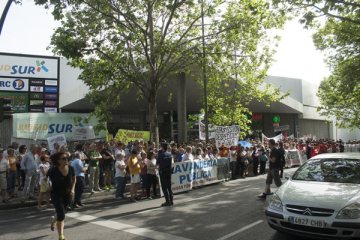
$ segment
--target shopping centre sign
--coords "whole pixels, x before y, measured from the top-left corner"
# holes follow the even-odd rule
[[[38,57],[22,56],[4,55],[0,54],[0,76],[9,77],[22,77],[37,78],[58,79],[58,58]]]
[[[89,127],[95,126],[99,123],[95,117],[90,118],[90,120],[85,123],[84,121],[78,121],[78,119],[85,119],[88,114],[65,113],[18,113],[13,115],[13,137],[16,138],[32,139],[37,140],[46,140],[50,137],[55,135],[64,134],[67,140],[90,140],[87,137],[79,139],[79,133],[88,131]],[[92,139],[97,138],[104,138],[106,134],[105,130],[93,135]],[[87,131],[79,131],[80,128],[83,128]]]

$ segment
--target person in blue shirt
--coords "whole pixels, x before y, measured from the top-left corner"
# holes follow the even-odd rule
[[[81,152],[76,152],[72,155],[73,159],[71,163],[71,165],[74,169],[76,178],[75,191],[74,201],[73,204],[73,208],[79,208],[83,206],[82,202],[81,201],[81,197],[83,193],[85,184],[85,173],[87,169],[87,167],[85,167],[83,161],[79,158],[81,158]]]

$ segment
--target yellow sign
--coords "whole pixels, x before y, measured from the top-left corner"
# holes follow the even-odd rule
[[[114,140],[123,142],[125,144],[131,141],[140,140],[149,141],[150,139],[150,132],[148,131],[137,131],[131,130],[119,129],[114,139]]]

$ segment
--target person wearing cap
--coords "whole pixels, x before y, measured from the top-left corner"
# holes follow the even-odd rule
[[[2,199],[2,202],[5,203],[9,202],[6,191],[7,189],[7,182],[6,175],[9,169],[9,166],[8,161],[3,155],[3,151],[4,151],[1,147],[0,150],[0,191]]]
[[[166,143],[162,143],[161,145],[161,149],[158,154],[157,163],[159,171],[161,186],[163,193],[164,193],[165,201],[161,206],[172,206],[173,204],[173,193],[171,187],[171,176],[173,171],[172,166],[173,158],[172,160],[172,155],[170,151],[168,151],[168,144]]]

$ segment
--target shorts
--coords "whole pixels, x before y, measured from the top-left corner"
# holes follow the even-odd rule
[[[141,179],[140,178],[140,174],[130,174],[131,182],[132,183],[136,184],[134,183],[140,183]]]
[[[274,181],[276,186],[279,187],[282,185],[282,184],[279,173],[279,169],[273,168],[275,169],[270,169],[268,172],[266,180],[266,184],[267,184],[271,185],[274,179]]]
[[[1,173],[0,176],[0,190],[4,190],[3,191],[7,189],[7,184],[6,173]]]
[[[40,184],[40,192],[43,193],[47,192],[49,190],[49,186],[48,182],[46,182],[42,181]]]

